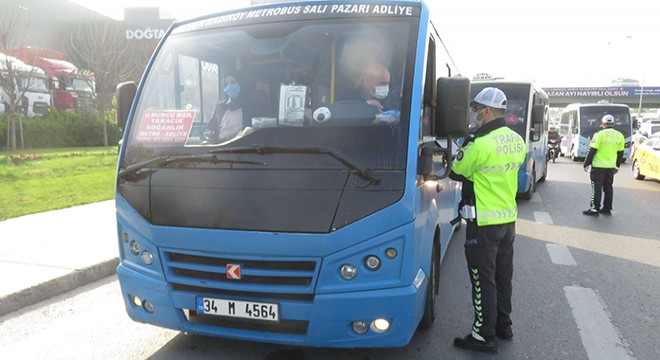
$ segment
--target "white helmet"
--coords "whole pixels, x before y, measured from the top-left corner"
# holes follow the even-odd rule
[[[613,125],[615,121],[614,117],[612,115],[608,114],[607,114],[602,117],[602,124]]]

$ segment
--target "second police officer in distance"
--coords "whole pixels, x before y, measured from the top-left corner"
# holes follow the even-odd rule
[[[615,121],[614,117],[608,113],[602,117],[602,129],[595,133],[590,144],[589,152],[586,158],[583,166],[585,171],[590,173],[590,177],[592,188],[591,195],[590,208],[582,212],[586,215],[597,216],[601,213],[607,215],[611,215],[613,199],[613,184],[614,176],[618,171],[623,159],[625,139],[622,133],[613,128]],[[602,207],[601,206],[601,197],[604,192],[604,197]]]
[[[504,116],[507,105],[506,96],[499,88],[487,87],[477,94],[470,105],[481,127],[475,132],[473,141],[466,144],[457,153],[450,177],[464,184],[461,214],[467,223],[466,232],[465,252],[472,289],[472,305],[475,311],[471,331],[468,335],[454,339],[454,345],[463,349],[491,352],[497,352],[496,336],[505,339],[510,339],[513,335],[510,316],[512,309],[513,244],[515,236],[515,222],[517,218],[516,196],[518,187],[518,170],[525,159],[525,147],[523,138],[505,125]]]

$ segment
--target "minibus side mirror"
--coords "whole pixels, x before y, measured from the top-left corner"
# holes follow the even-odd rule
[[[136,83],[132,81],[129,81],[118,84],[116,89],[117,109],[117,121],[118,125],[123,131],[127,122],[128,118],[137,89]]]
[[[469,114],[468,110],[469,106],[470,82],[467,77],[445,77],[437,79],[436,103],[436,107],[433,131],[435,136],[441,138],[451,136],[459,137],[468,135]]]
[[[536,125],[537,124],[543,124],[545,118],[546,110],[546,106],[541,104],[538,104],[533,106],[532,111],[532,124]]]
[[[423,143],[419,149],[417,169],[417,174],[422,176],[424,181],[436,180],[440,180],[448,177],[451,169],[452,155],[452,148],[450,140],[446,146],[442,146],[435,141]],[[434,162],[436,165],[434,168]]]

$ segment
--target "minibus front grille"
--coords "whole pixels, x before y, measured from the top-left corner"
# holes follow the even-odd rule
[[[312,302],[314,299],[314,294],[302,294],[280,293],[265,293],[242,291],[225,290],[194,286],[178,284],[173,285],[174,290],[190,292],[197,294],[206,294],[226,296],[234,298],[250,298],[276,300],[292,300],[308,302]]]
[[[240,282],[247,284],[267,284],[271,285],[275,284],[290,285],[301,285],[303,286],[311,284],[312,277],[291,278],[289,277],[265,276],[243,276]],[[212,280],[223,282],[230,282],[235,280],[228,280],[225,273],[221,273],[211,272],[190,270],[173,267],[173,271],[178,275],[192,278]]]
[[[215,293],[219,291],[242,291],[258,298],[260,293],[268,294],[277,293],[296,295],[313,295],[320,264],[320,259],[312,258],[287,258],[277,257],[265,258],[228,256],[224,254],[214,254],[164,250],[162,256],[168,282],[176,288],[194,287],[196,293]]]
[[[315,269],[315,261],[265,261],[261,260],[257,261],[253,260],[229,258],[184,254],[170,252],[170,259],[177,262],[210,265],[223,267],[231,263],[241,262],[242,266],[265,269],[303,270],[312,271]]]

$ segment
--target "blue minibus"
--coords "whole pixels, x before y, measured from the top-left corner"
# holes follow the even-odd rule
[[[116,210],[120,263],[117,272],[127,313],[133,320],[194,334],[244,340],[304,346],[352,348],[359,347],[397,347],[407,345],[417,329],[430,327],[436,315],[435,300],[440,291],[453,291],[438,284],[441,264],[456,228],[461,184],[448,179],[456,139],[468,134],[469,79],[462,77],[430,19],[429,7],[422,1],[395,1],[333,1],[287,2],[249,7],[174,23],[158,45],[139,83],[126,82],[117,86],[118,121],[124,130],[116,180]],[[386,69],[390,77],[369,88],[363,70],[375,62]],[[377,84],[381,108],[366,99]],[[223,128],[225,120],[239,126],[235,133]]]

